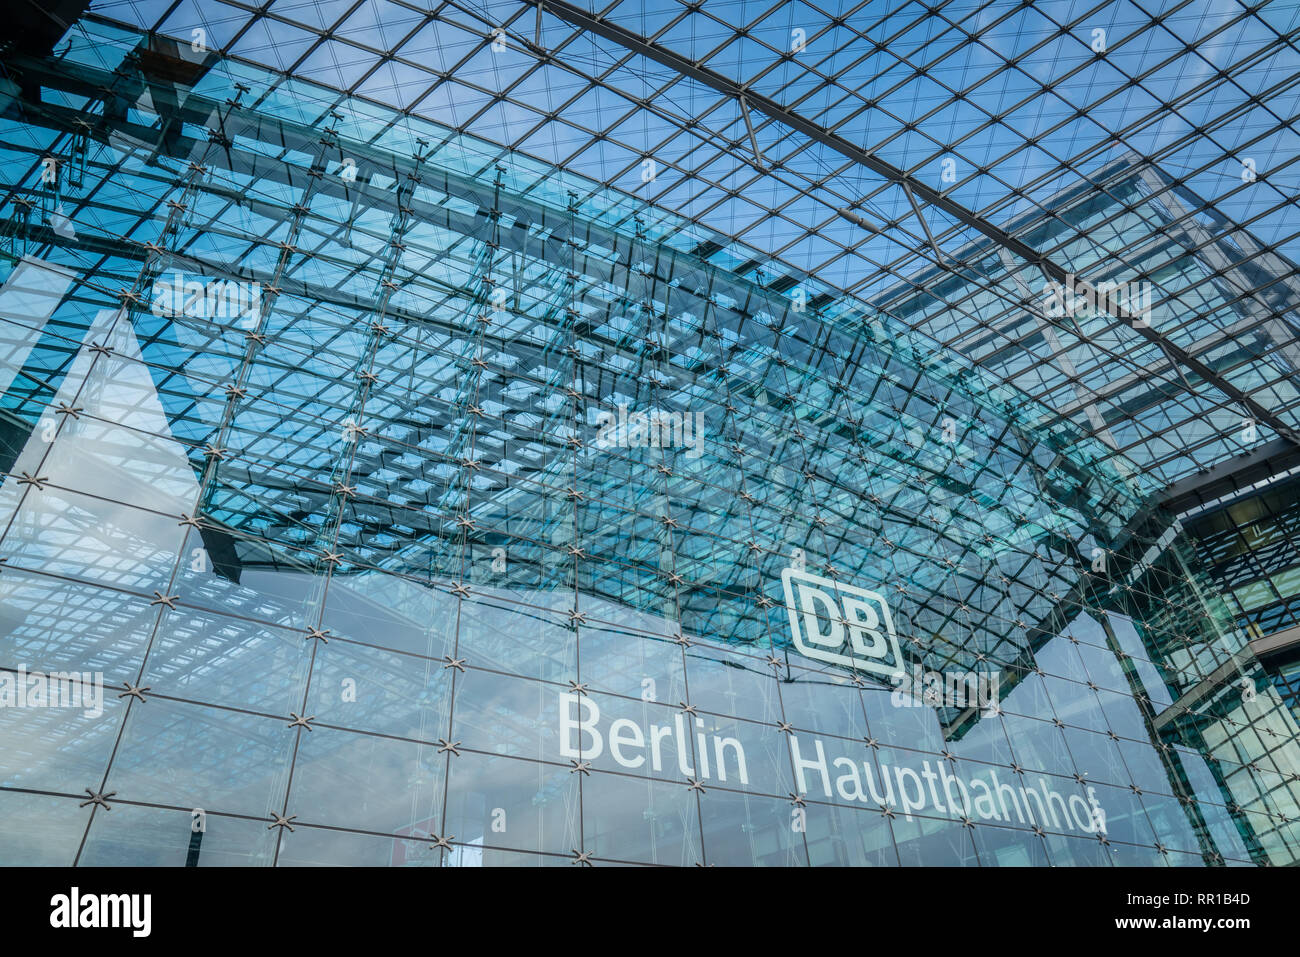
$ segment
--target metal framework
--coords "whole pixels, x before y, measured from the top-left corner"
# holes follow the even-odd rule
[[[1245,665],[1210,637],[1197,579],[1138,498],[1239,452],[1216,417],[1257,419],[1268,463],[1294,448],[1296,346],[1291,236],[1270,217],[1293,201],[1253,206],[1289,164],[1272,162],[1249,194],[1164,170],[1170,157],[1026,122],[1002,160],[974,163],[980,133],[1012,134],[1014,107],[977,117],[994,76],[1052,72],[1025,95],[1034,104],[1110,60],[1061,56],[1091,16],[1035,30],[1034,9],[985,6],[950,21],[947,4],[846,10],[806,28],[798,56],[781,48],[786,5],[726,11],[695,4],[652,10],[521,3],[497,22],[465,3],[424,8],[378,0],[300,7],[276,0],[260,7],[209,3],[192,23],[186,6],[105,5],[90,24],[126,19],[158,32],[117,38],[128,56],[95,69],[96,35],[66,59],[10,55],[24,127],[11,135],[3,241],[15,261],[32,247],[75,263],[79,275],[6,413],[19,431],[53,403],[78,356],[109,361],[69,314],[120,302],[167,421],[152,425],[188,451],[199,491],[180,524],[201,537],[222,577],[237,584],[241,569],[316,571],[315,589],[381,572],[388,587],[426,583],[454,601],[468,597],[473,557],[507,538],[539,593],[572,571],[570,628],[588,627],[577,593],[644,611],[672,605],[685,630],[739,637],[735,671],[770,671],[751,643],[770,604],[755,573],[797,543],[831,577],[887,567],[926,663],[995,666],[1028,678],[1035,643],[1066,632],[1088,609],[1119,609],[1152,637],[1188,712],[1163,711],[1158,722],[1190,737]],[[725,427],[692,502],[669,467],[636,484],[629,455],[582,462],[576,424],[597,399],[630,390],[665,407],[707,396]],[[141,292],[168,267],[259,283],[269,292],[245,334],[181,315],[151,322]],[[1126,314],[1057,319],[1044,311],[1035,286],[1070,274],[1153,282],[1176,303],[1143,332]],[[1225,57],[1215,110],[1248,62],[1270,83],[1263,57],[1295,48],[1258,9],[1243,11],[1195,34],[1203,48],[1236,25],[1248,34]],[[967,454],[939,461],[909,435],[948,415]],[[1184,4],[1119,29],[1112,55],[1170,28]],[[1188,154],[1205,161],[1208,140],[1246,114],[1231,104],[1200,124]],[[81,173],[66,192],[32,186],[50,153]],[[142,606],[151,648],[175,596],[170,587]],[[955,87],[956,65],[992,56],[998,65]],[[1085,559],[1095,545],[1117,555],[1112,569],[1094,578]],[[312,663],[330,624],[321,613],[305,623]],[[1281,79],[1249,101],[1264,112],[1295,85]],[[101,547],[92,518],[75,518],[82,553]],[[209,64],[194,29],[229,55],[219,77]],[[564,609],[529,595],[535,620],[558,624]],[[790,683],[828,680],[772,657]],[[1023,153],[1068,154],[1036,174]],[[294,87],[298,75],[329,81],[330,96]],[[948,187],[932,167],[945,157],[962,170]],[[76,204],[76,234],[59,225],[59,203]],[[309,729],[307,685],[289,727]],[[493,318],[488,291],[500,284],[510,305]],[[362,180],[339,175],[349,158],[370,167]],[[977,717],[959,714],[944,725],[957,738]],[[183,570],[184,547],[167,556],[173,582]],[[20,473],[23,497],[39,491],[40,476]],[[114,586],[133,603],[142,585],[122,579]],[[1123,650],[1116,624],[1096,639]],[[465,669],[456,646],[438,668]],[[267,601],[275,627],[293,613]],[[291,819],[287,791],[272,826]],[[892,137],[877,127],[907,116]],[[521,153],[544,158],[521,173]]]
[[[1155,10],[1080,6],[1063,22],[1030,5],[880,4],[691,3],[582,5],[531,1],[486,10],[464,1],[422,5],[401,0],[359,0],[309,8],[278,2],[256,6],[224,0],[199,7],[108,2],[94,13],[191,42],[197,29],[220,52],[316,81],[529,153],[676,211],[733,241],[704,246],[717,259],[772,271],[772,261],[869,300],[903,281],[937,293],[940,274],[956,278],[961,294],[915,320],[918,328],[957,350],[975,341],[1017,354],[1004,375],[1167,484],[1244,451],[1231,435],[1245,418],[1259,424],[1260,441],[1297,438],[1295,276],[1296,128],[1287,103],[1300,81],[1294,12],[1245,4],[1213,21],[1189,0]],[[1153,282],[1158,306],[1154,322],[1055,323],[1027,342],[1015,322],[1043,278],[1060,282],[1069,274]],[[1225,241],[1273,263],[1269,285],[1242,284],[1238,265],[1221,260],[1190,281],[1182,270],[1152,270],[1130,252],[1153,239],[1175,240],[1190,256]],[[1060,190],[1078,188],[1147,224],[1147,236],[1061,218]],[[966,254],[978,236],[1009,252],[1014,261],[990,272]],[[1217,355],[1224,337],[1239,338],[1264,330],[1266,354]],[[1142,169],[1143,195],[1116,194],[1117,162]],[[1154,401],[1134,408],[1110,384],[1153,392]],[[1151,203],[1177,207],[1172,224],[1151,219]]]

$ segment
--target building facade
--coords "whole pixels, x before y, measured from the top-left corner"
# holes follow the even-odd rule
[[[1300,843],[1294,692],[1260,663],[1241,609],[1144,469],[1003,378],[899,321],[894,304],[857,301],[628,194],[374,104],[89,16],[54,54],[7,56],[0,328],[0,820],[2,864],[295,865],[1236,865],[1293,863]]]

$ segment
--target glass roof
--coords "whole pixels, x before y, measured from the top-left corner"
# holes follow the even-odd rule
[[[876,306],[978,363],[1046,406],[1045,420],[1068,421],[1109,449],[1121,471],[1134,467],[1162,486],[1271,441],[1296,442],[1300,421],[1296,205],[1300,11],[1294,5],[1227,2],[1109,3],[715,2],[439,2],[271,0],[256,7],[224,0],[92,3],[93,16],[142,28],[354,95],[508,149],[513,174],[528,155],[700,224],[705,256],[772,282],[772,262]],[[1120,309],[1051,314],[1047,292],[1066,275],[1144,292],[1152,306],[1139,325]]]

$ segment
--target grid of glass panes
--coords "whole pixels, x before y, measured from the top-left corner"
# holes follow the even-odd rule
[[[612,222],[603,205],[524,196],[512,175],[447,141],[417,164],[389,153],[387,185],[371,177],[352,215],[331,151],[347,140],[321,111],[318,156],[291,148],[258,167],[238,165],[247,143],[210,139],[193,168],[172,159],[173,180],[145,167],[135,149],[99,150],[74,223],[101,246],[32,242],[8,272],[7,437],[11,458],[1,490],[8,669],[99,669],[111,687],[103,714],[5,712],[2,801],[14,856],[47,861],[453,863],[616,861],[643,863],[1073,863],[1291,859],[1285,754],[1260,772],[1257,749],[1221,697],[1195,733],[1167,720],[1171,689],[1195,688],[1240,645],[1196,604],[1194,573],[1168,555],[1111,592],[1085,584],[1086,555],[1127,535],[1149,547],[1156,537],[1128,526],[1139,499],[1086,449],[1021,425],[1021,406],[886,319],[830,305],[800,313],[792,298],[637,233],[634,204]],[[888,686],[794,656],[779,581],[796,552],[816,574],[887,588],[907,657],[931,667],[996,668],[1008,689],[997,712],[962,723],[940,710],[898,707]],[[1023,776],[1107,808],[1107,839],[1026,819],[907,814],[817,790],[792,762],[793,738],[839,748],[880,780],[941,765],[996,787]],[[583,698],[606,717],[666,728],[687,721],[746,754],[746,780],[708,772],[691,733],[660,768],[562,757],[560,713]],[[142,299],[178,265],[199,275],[256,277],[277,291],[252,325],[156,312]],[[596,413],[624,407],[702,415],[700,448],[599,447]],[[228,129],[298,135],[279,106],[221,117]],[[1290,717],[1265,687],[1254,700],[1284,728]],[[54,145],[43,128],[7,124],[40,151]],[[1275,775],[1251,802],[1231,798],[1262,773]],[[113,815],[83,801],[112,793]]]

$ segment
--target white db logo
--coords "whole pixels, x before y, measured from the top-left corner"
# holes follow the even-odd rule
[[[892,617],[883,597],[876,592],[835,582],[787,566],[781,575],[794,645],[799,653],[809,658],[878,675],[887,679],[904,669]]]

